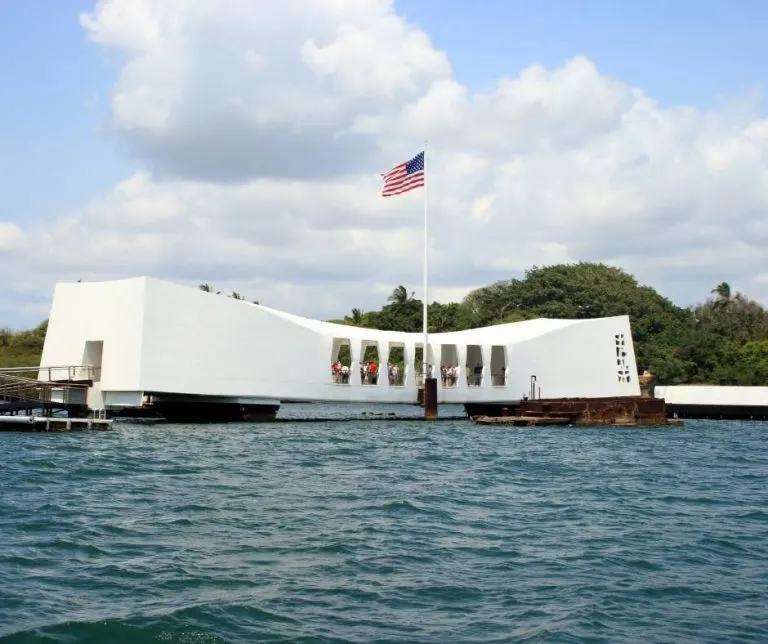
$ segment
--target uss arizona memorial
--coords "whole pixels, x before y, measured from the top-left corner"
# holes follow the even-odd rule
[[[144,277],[105,282],[57,284],[41,361],[40,379],[62,365],[78,365],[89,372],[88,408],[118,411],[144,407],[148,402],[168,419],[273,417],[282,401],[326,401],[380,403],[415,403],[420,382],[415,367],[417,349],[423,349],[423,335],[355,327],[314,320],[153,278]],[[430,334],[427,355],[429,365],[459,368],[454,386],[438,385],[438,402],[469,405],[512,403],[528,397],[554,398],[639,396],[640,392],[628,316],[578,320],[537,319],[458,332]],[[362,381],[359,367],[368,346],[376,346],[381,376],[372,385]],[[344,384],[330,369],[343,345],[348,347],[350,378]],[[386,375],[390,357],[396,349],[403,358],[403,376],[394,384]]]

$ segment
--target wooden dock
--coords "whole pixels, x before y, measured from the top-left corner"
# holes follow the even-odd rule
[[[0,431],[25,432],[59,432],[82,431],[104,431],[112,429],[112,420],[97,418],[66,418],[62,417],[15,415],[11,416],[0,416]]]

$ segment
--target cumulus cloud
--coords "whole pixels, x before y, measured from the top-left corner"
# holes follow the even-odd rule
[[[106,0],[80,19],[92,40],[104,46],[122,50],[128,57],[112,96],[112,126],[158,174],[216,181],[241,181],[256,176],[303,179],[335,176],[376,169],[377,133],[363,135],[350,132],[351,121],[360,116],[378,114],[384,104],[398,105],[421,95],[436,78],[450,75],[447,57],[433,48],[427,36],[398,17],[388,1],[360,0],[352,3],[335,0],[302,0],[270,4],[268,11],[256,11],[251,0],[172,2]]]
[[[94,44],[124,56],[111,96],[111,133],[145,162],[145,170],[32,234],[46,250],[36,263],[42,289],[56,275],[107,277],[147,273],[190,282],[209,281],[294,312],[326,317],[377,305],[400,282],[420,292],[422,194],[415,192],[389,201],[378,198],[378,173],[416,153],[427,137],[432,279],[437,297],[457,297],[476,286],[517,275],[530,265],[593,259],[618,264],[684,304],[700,300],[721,280],[768,302],[763,251],[768,233],[768,120],[746,109],[705,111],[686,106],[664,108],[644,91],[602,74],[594,62],[576,54],[553,70],[535,64],[510,72],[487,91],[474,92],[453,76],[448,53],[437,50],[427,34],[398,15],[391,1],[294,0],[258,13],[250,0],[102,0],[80,22]],[[5,238],[22,233],[0,227],[0,252]]]
[[[0,253],[17,249],[21,244],[24,238],[24,233],[18,225],[12,222],[8,222],[0,221]]]

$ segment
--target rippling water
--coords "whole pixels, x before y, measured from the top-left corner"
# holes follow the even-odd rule
[[[376,421],[185,426],[119,424],[114,432],[71,434],[0,434],[0,639],[4,642],[568,642],[768,642],[768,424],[690,421],[684,427],[663,429],[482,428],[460,420],[428,424],[388,419]],[[350,408],[288,406],[281,416],[344,416]]]

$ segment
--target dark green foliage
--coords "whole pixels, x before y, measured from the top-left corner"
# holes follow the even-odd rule
[[[768,341],[764,340],[756,340],[745,343],[739,350],[736,370],[740,375],[741,384],[752,385],[763,385],[768,382]]]
[[[578,264],[534,267],[521,279],[500,281],[472,292],[460,303],[429,304],[429,332],[446,332],[542,317],[579,319],[629,314],[639,370],[648,369],[658,376],[658,384],[696,383],[768,385],[768,312],[757,303],[734,291],[726,281],[712,288],[710,299],[695,307],[682,309],[650,287],[639,285],[634,277],[617,268],[601,264],[583,262]],[[418,333],[422,331],[422,303],[404,286],[398,285],[380,310],[365,312],[357,308],[336,323],[365,327]],[[0,330],[0,366],[32,366],[38,364],[45,331],[45,323],[35,330],[16,333]],[[402,350],[394,349],[390,357],[393,362],[402,362]],[[201,290],[216,292],[209,284],[201,284]],[[343,359],[349,361],[348,348],[342,348]],[[365,359],[375,358],[369,349]],[[231,297],[242,298],[239,293],[233,292]]]

